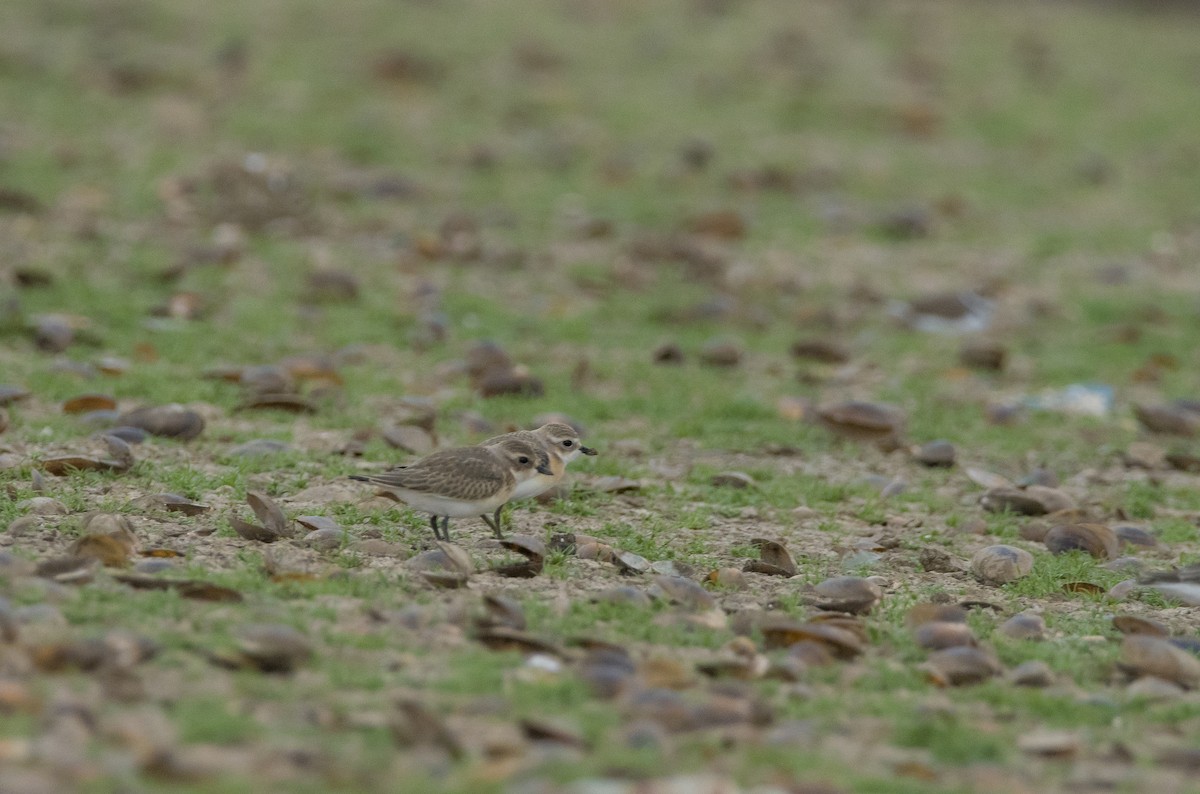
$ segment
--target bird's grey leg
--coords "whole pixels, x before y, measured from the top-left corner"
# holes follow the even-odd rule
[[[504,538],[501,528],[501,512],[503,505],[495,511],[494,515],[490,516],[482,513],[480,517],[492,529],[496,537],[500,539]]]
[[[449,520],[449,516],[444,516],[442,523],[442,539],[448,542],[450,541],[449,530],[448,531]]]
[[[430,520],[430,525],[433,531],[435,536],[435,540],[441,540],[441,536],[439,530],[438,521],[438,517],[435,515],[431,515]]]

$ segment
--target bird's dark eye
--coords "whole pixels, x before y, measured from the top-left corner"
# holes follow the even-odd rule
[[[563,446],[569,448],[573,446],[574,442],[571,440],[564,440],[562,443]]]
[[[522,464],[528,464],[530,461],[528,457],[523,456],[519,458],[519,462]]]

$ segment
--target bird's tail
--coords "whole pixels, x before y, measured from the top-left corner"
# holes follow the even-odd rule
[[[370,478],[366,476],[358,475],[349,475],[348,478],[352,480],[370,482]]]

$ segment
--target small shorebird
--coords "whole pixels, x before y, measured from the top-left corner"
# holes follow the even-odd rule
[[[399,466],[378,475],[351,475],[351,479],[373,483],[389,490],[411,507],[431,514],[430,524],[438,540],[449,540],[449,519],[481,515],[498,537],[502,537],[499,526],[490,520],[490,512],[500,507],[511,498],[516,488],[533,477],[553,475],[548,454],[535,444],[515,438],[488,447],[477,446],[453,448],[435,452],[408,466]],[[439,531],[438,517],[442,520]]]
[[[570,425],[560,422],[550,422],[533,431],[518,431],[486,439],[480,446],[490,448],[517,440],[533,445],[547,454],[549,459],[550,472],[537,474],[518,484],[507,501],[513,501],[535,497],[545,492],[562,480],[566,466],[580,455],[595,456],[597,451],[582,444],[578,432]],[[497,506],[491,521],[495,527],[500,527],[502,504]]]

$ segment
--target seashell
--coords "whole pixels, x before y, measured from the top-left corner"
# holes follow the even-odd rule
[[[127,412],[119,417],[118,424],[140,428],[153,435],[184,440],[189,440],[198,436],[205,429],[205,421],[201,415],[176,403],[161,406],[143,407]]]
[[[521,555],[532,561],[541,563],[545,558],[547,551],[546,544],[541,538],[526,534],[516,534],[508,538],[502,539],[498,542],[503,548]]]
[[[744,354],[740,345],[735,341],[723,339],[713,339],[705,343],[701,348],[698,354],[701,363],[710,366],[730,368],[738,366],[742,361]]]
[[[66,476],[75,471],[121,472],[127,470],[131,465],[121,461],[82,455],[64,455],[43,459],[40,463],[41,468],[49,474],[56,476]]]
[[[1200,471],[1200,455],[1195,452],[1186,450],[1173,450],[1167,452],[1165,458],[1167,464],[1176,470],[1195,473]]]
[[[215,602],[241,602],[244,598],[237,590],[198,580],[182,579],[168,579],[141,573],[112,573],[112,579],[136,589],[163,590],[176,590],[182,597]]]
[[[58,500],[50,497],[33,497],[18,504],[18,507],[26,509],[32,514],[42,516],[66,515],[70,512],[65,504]]]
[[[666,364],[675,365],[682,364],[686,358],[683,350],[677,343],[671,342],[666,342],[657,346],[652,353],[652,362],[659,364]]]
[[[915,628],[925,623],[932,622],[954,622],[965,623],[967,618],[967,611],[959,605],[953,604],[943,604],[928,602],[923,602],[917,604],[910,609],[906,617],[906,624],[911,628]]]
[[[288,519],[276,502],[266,495],[257,491],[247,491],[246,500],[252,510],[267,530],[281,536],[286,535],[289,529]]]
[[[1175,683],[1148,674],[1137,679],[1127,687],[1126,694],[1131,698],[1137,698],[1146,700],[1157,701],[1173,700],[1183,695],[1185,691],[1184,688]]]
[[[853,659],[865,650],[865,645],[861,639],[852,632],[840,627],[814,622],[803,623],[789,618],[779,618],[764,622],[760,627],[764,640],[764,649],[789,648],[799,642],[814,642],[824,646],[835,657],[841,659]]]
[[[1039,501],[1043,506],[1046,513],[1054,513],[1065,510],[1075,510],[1078,506],[1072,497],[1057,488],[1045,485],[1031,484],[1023,489],[1026,495]]]
[[[812,590],[816,597],[812,603],[819,609],[857,614],[869,612],[882,597],[882,591],[879,585],[865,578],[852,576],[841,576],[826,580],[815,586]]]
[[[436,445],[436,441],[433,435],[424,428],[410,424],[402,424],[398,425],[390,425],[384,428],[381,435],[386,443],[395,448],[417,455],[424,455],[433,451]]]
[[[1081,593],[1096,596],[1104,594],[1106,590],[1101,586],[1092,582],[1082,581],[1065,582],[1062,586],[1063,592],[1076,593]]]
[[[590,651],[579,666],[578,674],[596,697],[607,699],[615,698],[630,689],[637,672],[636,666],[623,649],[613,648],[600,648]]]
[[[262,624],[242,627],[237,633],[238,650],[243,658],[259,671],[269,673],[289,673],[312,656],[313,650],[310,641],[294,627],[278,624]]]
[[[743,489],[752,487],[756,484],[753,478],[749,475],[743,472],[737,471],[725,471],[713,475],[710,481],[713,486],[722,487],[728,487],[738,489]]]
[[[90,581],[101,564],[100,560],[96,557],[65,556],[44,560],[38,564],[34,572],[36,576],[49,579],[62,584],[84,584]]]
[[[793,342],[789,349],[790,355],[794,358],[811,360],[827,364],[841,364],[850,361],[850,351],[838,341],[825,339],[809,339]]]
[[[923,571],[951,573],[961,571],[961,566],[954,557],[941,549],[930,546],[922,547],[918,556],[918,562]]]
[[[1145,429],[1151,432],[1188,437],[1196,436],[1200,429],[1200,412],[1187,409],[1178,405],[1151,405],[1135,404],[1133,408],[1136,419]]]
[[[1053,671],[1047,663],[1041,660],[1030,660],[1019,665],[1011,671],[1008,677],[1009,682],[1017,686],[1025,686],[1039,688],[1049,686],[1054,682]]]
[[[1008,355],[1007,347],[994,341],[985,339],[972,339],[964,342],[959,351],[959,362],[965,367],[997,372],[1004,370]]]
[[[237,405],[235,410],[262,409],[272,409],[286,411],[294,413],[315,413],[319,410],[317,404],[311,399],[303,395],[292,393],[262,393],[253,395]]]
[[[1131,574],[1139,574],[1143,572],[1147,566],[1146,562],[1135,557],[1124,556],[1098,566],[1103,569],[1121,573]]]
[[[954,465],[956,458],[956,449],[951,442],[944,440],[934,440],[916,447],[912,451],[913,458],[920,464],[930,467],[950,467]]]
[[[347,533],[339,527],[323,527],[309,532],[300,539],[303,544],[320,551],[329,551],[341,547],[347,538]]]
[[[1114,615],[1111,621],[1114,628],[1125,635],[1139,635],[1165,638],[1169,636],[1169,631],[1166,626],[1159,622],[1151,619],[1130,615]]]
[[[484,615],[476,619],[475,624],[477,628],[490,628],[498,626],[503,626],[517,630],[524,630],[526,626],[526,620],[523,608],[520,603],[506,596],[498,594],[485,594],[483,597]]]
[[[251,457],[275,455],[292,450],[291,446],[287,443],[272,439],[260,439],[250,440],[229,449],[227,454],[232,457]]]
[[[928,650],[939,650],[959,646],[977,646],[977,640],[968,625],[962,622],[939,621],[925,622],[916,628],[914,636],[918,646]]]
[[[1109,527],[1099,524],[1082,523],[1084,524],[1062,524],[1051,528],[1043,540],[1047,548],[1054,554],[1060,554],[1075,550],[1082,550],[1099,559],[1110,560],[1114,559],[1119,555],[1120,543],[1115,533]]]
[[[469,576],[474,570],[474,565],[466,551],[455,544],[437,541],[436,548],[421,553],[409,559],[406,564],[411,568],[419,572],[426,581],[435,586],[450,589],[454,589],[465,586]]]
[[[1017,533],[1021,539],[1033,542],[1042,543],[1051,526],[1050,524],[1043,520],[1033,520],[1021,526]]]
[[[602,562],[613,562],[616,552],[610,545],[601,543],[588,541],[581,541],[575,550],[577,557],[583,560],[594,560]]]
[[[26,399],[30,396],[31,392],[25,388],[7,384],[0,384],[0,406],[4,406],[14,402]]]
[[[783,543],[761,538],[753,538],[750,543],[759,550],[762,563],[779,570],[786,576],[794,576],[797,572],[796,563]]]
[[[893,440],[902,433],[906,422],[904,414],[898,407],[889,405],[855,401],[841,403],[819,407],[816,412],[819,422],[828,430],[839,436],[858,441],[878,442]]]
[[[493,626],[475,633],[474,638],[490,649],[500,651],[516,651],[526,654],[544,654],[561,659],[566,659],[565,651],[557,645],[549,641],[542,639],[522,630],[504,626]]]
[[[1003,476],[987,470],[974,467],[965,467],[964,472],[972,482],[979,486],[990,490],[1007,488],[1008,489],[1015,489],[1016,487],[1012,481]]]
[[[988,584],[999,585],[1022,578],[1031,572],[1035,560],[1028,551],[1008,545],[998,544],[982,548],[972,557],[971,568],[977,578]]]
[[[833,626],[851,633],[864,643],[868,641],[868,633],[865,624],[862,619],[849,615],[825,612],[814,614],[808,619],[808,623]]]
[[[631,552],[623,551],[616,551],[613,556],[613,562],[622,573],[627,574],[643,574],[649,572],[651,568],[651,564],[646,558]]]
[[[1145,548],[1152,548],[1158,545],[1158,538],[1150,532],[1143,528],[1135,526],[1124,525],[1116,528],[1115,533],[1122,546],[1129,546]]]
[[[832,665],[837,661],[833,652],[828,644],[812,640],[801,640],[788,647],[788,653],[785,659],[790,665],[797,665],[803,668],[818,667]]]
[[[247,522],[236,515],[230,515],[229,520],[230,526],[236,534],[247,540],[264,543],[272,543],[281,539],[282,535],[278,532],[272,529]]]
[[[708,583],[722,587],[737,590],[745,588],[747,583],[742,571],[731,567],[722,567],[709,572],[705,579]],[[780,569],[779,575],[784,575]],[[751,570],[748,566],[746,570]]]
[[[1031,516],[1042,515],[1049,512],[1041,501],[1022,490],[1015,488],[1000,487],[991,489],[984,493],[980,500],[982,508],[989,512],[1008,512]]]
[[[996,629],[998,633],[1011,639],[1024,640],[1043,640],[1046,635],[1046,625],[1044,620],[1040,615],[1023,611],[1009,618]]]
[[[584,751],[589,750],[590,744],[577,729],[561,725],[555,721],[538,717],[527,717],[519,720],[518,724],[524,737],[529,741],[562,746]]]
[[[649,595],[655,598],[678,604],[690,610],[701,611],[716,609],[717,605],[715,598],[696,582],[683,577],[675,576],[660,575],[653,578],[654,582],[649,591]]]
[[[1078,756],[1084,747],[1078,734],[1071,731],[1040,729],[1036,729],[1031,732],[1020,735],[1017,739],[1017,747],[1024,753],[1041,757],[1062,760],[1071,760]]]
[[[188,516],[201,515],[209,510],[209,506],[194,502],[174,493],[160,493],[145,498],[147,502],[174,512],[178,512]]]
[[[1035,467],[1023,476],[1017,481],[1017,485],[1023,488],[1027,488],[1031,486],[1041,486],[1054,489],[1058,488],[1059,484],[1059,479],[1054,472],[1044,467]]]
[[[1138,584],[1134,579],[1126,579],[1114,585],[1108,590],[1107,594],[1110,599],[1117,601],[1125,600],[1137,590]]]
[[[956,686],[980,683],[1003,673],[1003,669],[998,660],[988,651],[977,647],[957,646],[934,652],[920,668],[928,675],[931,682],[939,686]]]
[[[103,430],[103,436],[117,438],[129,444],[138,444],[143,443],[149,434],[144,430],[140,428],[129,426],[118,426]]]
[[[116,400],[108,395],[90,393],[77,396],[67,400],[62,404],[61,411],[66,414],[77,414],[100,410],[114,410],[117,406]]]
[[[652,599],[646,592],[640,589],[626,585],[606,589],[590,595],[590,601],[601,603],[607,603],[622,604],[639,607],[648,607],[652,605]]]
[[[1123,638],[1117,666],[1132,677],[1154,676],[1174,683],[1189,690],[1200,685],[1200,659],[1159,637],[1131,634]]]

